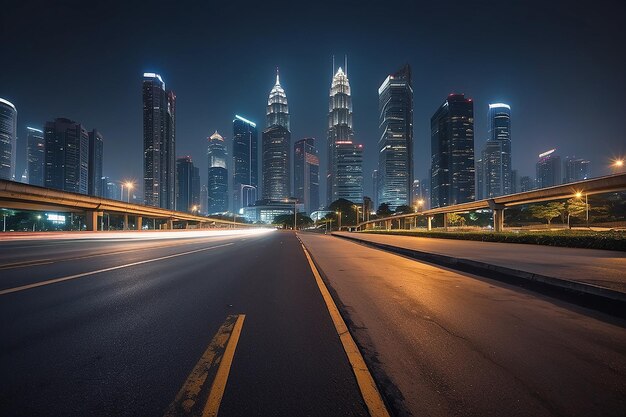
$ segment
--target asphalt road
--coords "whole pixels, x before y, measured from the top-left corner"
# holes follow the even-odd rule
[[[368,414],[351,368],[298,239],[290,232],[229,234],[203,232],[82,234],[0,242],[0,416],[162,416],[231,314],[246,314],[219,410],[219,416],[363,416]],[[430,416],[557,416],[623,415],[626,408],[626,322],[498,282],[429,265],[330,236],[299,233],[329,285],[391,408],[397,415]]]
[[[427,264],[331,236],[303,233],[300,237],[333,289],[335,298],[384,393],[398,415],[429,416],[624,416],[626,411],[626,322],[496,281]],[[510,258],[518,255],[516,251],[508,253]]]
[[[219,411],[220,416],[363,416],[367,413],[351,369],[301,247],[292,232],[181,238],[126,239],[119,237],[0,242],[0,416],[162,416],[228,315],[246,314],[245,320]]]

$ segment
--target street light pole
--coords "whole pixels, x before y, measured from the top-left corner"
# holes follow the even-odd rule
[[[296,231],[297,227],[297,208],[296,206],[297,200],[294,200],[294,232]]]

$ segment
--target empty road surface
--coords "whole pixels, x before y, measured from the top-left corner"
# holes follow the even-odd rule
[[[425,264],[330,236],[280,231],[225,231],[219,232],[111,233],[35,236],[22,240],[0,239],[0,416],[147,416],[202,415],[216,402],[220,416],[367,416],[370,403],[346,348],[344,332],[341,337],[299,239],[304,243],[340,308],[393,415],[464,416],[623,415],[626,408],[626,335],[624,322],[514,287]]]

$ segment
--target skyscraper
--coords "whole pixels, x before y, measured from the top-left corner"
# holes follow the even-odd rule
[[[551,187],[560,184],[562,179],[561,174],[561,157],[556,154],[556,149],[550,149],[549,151],[539,154],[539,160],[536,165],[537,177],[537,188]]]
[[[410,66],[407,64],[396,73],[388,76],[379,88],[379,120],[380,136],[378,144],[379,156],[378,171],[382,180],[379,201],[389,204],[390,208],[394,210],[401,205],[412,205],[413,161],[413,95]]]
[[[486,143],[482,152],[482,172],[477,173],[480,175],[484,186],[482,193],[481,198],[490,198],[512,193],[511,162],[511,110],[509,104],[499,103],[489,104],[488,118],[489,128],[489,138]]]
[[[233,164],[232,168],[233,172],[233,212],[238,213],[245,207],[253,205],[257,199],[258,181],[258,135],[255,123],[240,116],[236,115],[233,121]]]
[[[89,136],[85,128],[81,124],[65,118],[58,118],[51,122],[47,122],[44,129],[45,149],[45,187],[83,194],[88,194],[89,162]]]
[[[319,160],[315,146],[315,138],[305,138],[296,142],[294,146],[294,194],[297,199],[304,204],[305,212],[310,213],[319,209]]]
[[[535,180],[530,177],[531,176],[522,176],[520,179],[520,192],[525,192],[533,190],[535,187]]]
[[[177,187],[176,210],[178,211],[193,212],[199,211],[200,185],[199,168],[195,167],[190,156],[177,158],[176,163],[177,179],[178,183]]]
[[[556,149],[552,149],[539,155],[539,160],[536,164],[536,178],[537,188],[543,188],[558,185],[561,183],[561,157],[555,154]]]
[[[208,138],[208,146],[207,153],[208,161],[207,204],[207,212],[212,214],[215,213],[226,212],[228,209],[228,174],[226,162],[227,158],[227,149],[224,138],[216,132]]]
[[[89,132],[89,157],[88,192],[90,195],[102,197],[103,195],[102,184],[101,180],[102,176],[103,158],[103,138],[100,132],[95,129]]]
[[[269,94],[266,114],[267,118],[267,127],[262,134],[262,153],[263,199],[276,200],[289,198],[291,194],[290,153],[291,138],[288,107],[286,94],[280,83],[279,76],[277,71],[275,84]]]
[[[591,178],[591,161],[580,158],[572,157],[565,157],[564,167],[565,175],[564,179],[564,183],[568,183],[573,182],[584,180]]]
[[[16,170],[17,136],[17,111],[15,106],[10,102],[0,97],[0,179],[11,180],[15,180]]]
[[[462,94],[450,94],[446,100],[431,118],[431,208],[457,204],[475,200],[474,133],[473,102]]]
[[[165,84],[160,75],[153,73],[143,73],[143,138],[144,160],[144,201],[145,205],[174,209],[175,205],[176,170],[175,153],[176,97],[174,93],[165,89]]]
[[[27,127],[27,168],[29,175],[29,184],[39,186],[44,186],[45,151],[45,144],[43,132],[42,130],[30,127]]]
[[[354,202],[360,202],[363,198],[363,187],[362,156],[363,146],[353,143],[352,113],[351,90],[347,75],[340,66],[332,80],[329,97],[328,138],[327,137],[328,157],[327,184],[327,205],[340,198],[347,199]]]

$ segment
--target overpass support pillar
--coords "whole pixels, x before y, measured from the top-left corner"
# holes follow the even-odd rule
[[[493,212],[493,220],[494,224],[493,227],[495,232],[501,232],[503,231],[504,223],[504,209],[494,209]]]
[[[128,230],[129,228],[129,223],[128,214],[124,214],[123,221],[123,230]]]
[[[87,231],[98,231],[98,217],[102,215],[103,214],[102,212],[94,211],[86,211],[85,214],[85,219],[86,227]]]
[[[167,222],[167,229],[169,230],[173,230],[173,221],[172,219],[168,219]]]
[[[427,216],[427,230],[430,231],[432,230],[432,224],[433,216]]]
[[[390,220],[386,220],[385,222],[385,226],[386,230],[391,230],[392,226],[392,221]]]
[[[495,232],[502,232],[504,225],[504,212],[505,206],[502,204],[498,204],[492,199],[488,200],[489,207],[493,213],[493,221],[494,223],[493,228]]]
[[[140,231],[141,229],[142,231],[142,216],[136,216],[136,230]]]
[[[444,230],[448,231],[448,213],[443,213],[443,222]]]

